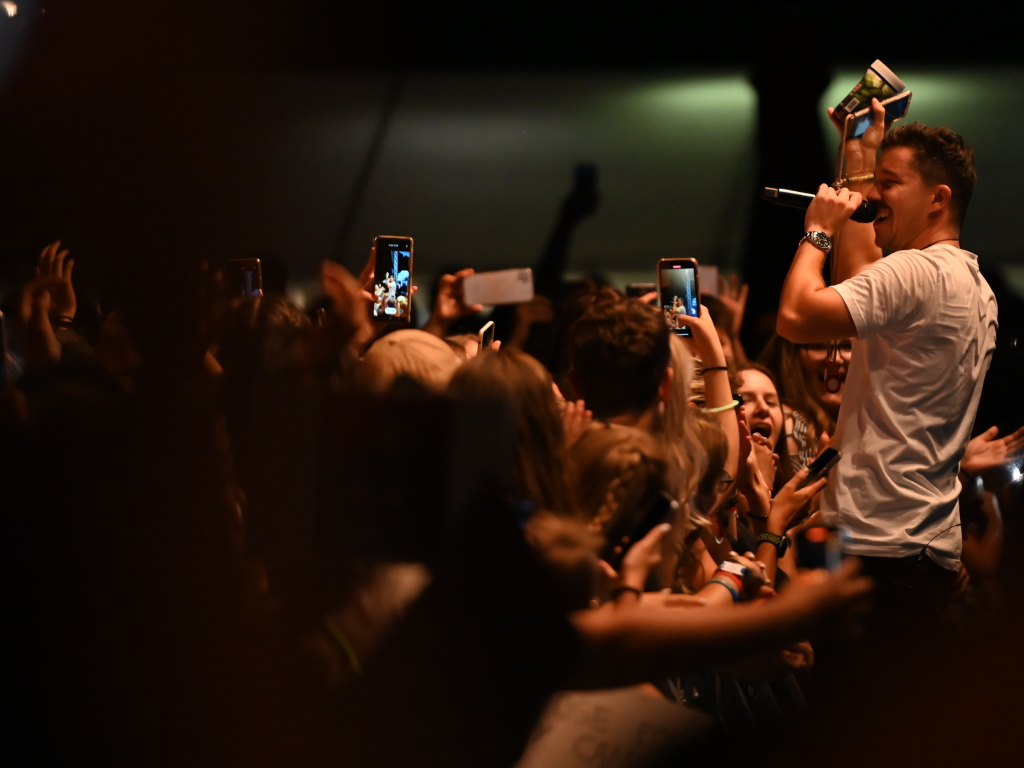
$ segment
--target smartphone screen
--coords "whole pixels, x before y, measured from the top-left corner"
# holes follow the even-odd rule
[[[406,323],[411,321],[411,277],[413,253],[413,239],[409,237],[393,236],[377,236],[374,240],[375,252],[373,317],[378,320]]]
[[[229,295],[247,297],[262,296],[262,285],[261,264],[258,258],[251,259],[236,259],[228,261],[225,270],[225,284]]]
[[[659,305],[663,312],[670,330],[681,336],[691,336],[690,330],[686,322],[686,317],[700,317],[699,289],[697,275],[697,260],[690,258],[682,259],[661,259],[658,264]]]

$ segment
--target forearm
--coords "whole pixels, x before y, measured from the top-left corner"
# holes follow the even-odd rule
[[[731,662],[767,648],[780,647],[786,642],[800,636],[810,618],[797,606],[773,600],[758,606],[709,606],[698,611],[670,610],[640,605],[629,611],[583,611],[573,615],[572,621],[587,643],[591,662],[585,675],[589,683],[601,685],[623,685],[652,679],[672,673],[693,671]]]
[[[728,407],[734,400],[727,370],[725,366],[725,356],[721,354],[721,362],[705,363],[705,409],[725,408],[714,413],[716,419],[725,434],[727,445],[727,456],[724,470],[732,477],[736,477],[739,467],[740,438],[736,407]],[[716,368],[716,370],[706,370],[709,368]]]
[[[756,559],[764,565],[767,578],[767,585],[775,588],[777,583],[778,557],[776,546],[770,542],[761,541],[759,544],[755,553]]]

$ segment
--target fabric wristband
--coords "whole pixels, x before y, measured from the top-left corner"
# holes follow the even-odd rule
[[[726,588],[730,593],[734,603],[738,603],[740,600],[740,596],[738,590],[727,580],[716,576],[708,581],[709,584],[714,583]]]

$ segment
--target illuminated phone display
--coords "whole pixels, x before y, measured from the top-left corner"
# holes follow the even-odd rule
[[[374,239],[375,250],[373,318],[380,320],[407,323],[411,320],[411,277],[413,253],[413,239],[408,237],[379,236]]]
[[[663,310],[669,329],[680,336],[690,336],[690,329],[686,322],[686,317],[700,317],[699,291],[696,259],[686,259],[661,259],[658,264],[659,307]]]

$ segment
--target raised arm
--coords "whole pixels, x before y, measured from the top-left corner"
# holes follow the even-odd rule
[[[845,163],[845,179],[844,186],[852,192],[858,192],[865,199],[873,186],[873,175],[878,151],[885,132],[885,109],[876,99],[872,99],[873,123],[860,138],[847,140],[844,147]],[[846,221],[838,232],[835,274],[836,282],[841,282],[857,274],[872,263],[882,257],[882,251],[875,245],[873,227],[869,224]],[[843,131],[843,124],[834,118],[832,107],[828,111],[841,136]]]
[[[828,251],[827,243],[814,244],[810,239],[803,239],[800,243],[783,287],[776,328],[780,335],[796,343],[811,343],[856,336],[856,328],[844,301],[838,292],[825,284],[822,271]],[[834,237],[862,201],[861,194],[844,189],[835,190],[823,183],[807,210],[805,218],[805,232],[821,233],[828,238]]]

